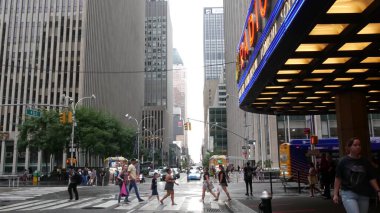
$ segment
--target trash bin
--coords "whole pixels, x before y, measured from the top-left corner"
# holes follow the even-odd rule
[[[40,175],[38,171],[36,169],[33,173],[33,185],[38,185],[38,179]]]

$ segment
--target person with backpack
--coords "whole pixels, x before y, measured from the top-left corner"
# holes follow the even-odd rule
[[[249,193],[248,186],[249,186],[250,191],[250,195],[253,196],[252,189],[253,170],[253,168],[251,167],[249,162],[247,162],[246,167],[245,166],[243,170],[244,172],[244,179],[246,186],[246,194],[244,195],[249,196],[249,195],[248,191]]]

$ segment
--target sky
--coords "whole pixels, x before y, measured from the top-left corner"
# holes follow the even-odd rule
[[[204,81],[203,58],[203,7],[220,7],[224,4],[222,0],[169,0],[170,12],[173,30],[173,47],[177,49],[184,63],[187,73],[187,117],[193,119],[203,121],[203,89]],[[203,140],[203,123],[192,120],[190,120],[192,129],[191,131],[187,131],[189,151],[191,157],[195,163],[200,162],[201,151],[201,147]]]

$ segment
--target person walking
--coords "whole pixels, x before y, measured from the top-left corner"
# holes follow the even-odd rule
[[[317,191],[321,193],[321,190],[316,187],[316,185],[318,182],[317,176],[317,172],[314,166],[314,163],[310,162],[309,165],[308,179],[309,183],[310,197],[314,197],[314,192]]]
[[[250,166],[250,162],[247,162],[246,164],[246,168],[245,166],[243,170],[244,172],[244,179],[246,187],[246,194],[244,195],[249,196],[249,190],[247,189],[250,189],[250,195],[253,196],[252,189],[253,170],[254,169]]]
[[[135,164],[137,163],[136,159],[131,159],[131,163],[128,167],[129,181],[130,179],[129,187],[129,191],[130,193],[132,188],[133,188],[135,192],[139,202],[143,202],[144,200],[140,197],[137,185],[137,180],[138,182],[137,176]],[[128,200],[128,196],[130,195],[127,195],[126,199]]]
[[[174,201],[174,184],[179,185],[179,184],[175,182],[175,180],[172,175],[172,172],[170,168],[168,168],[167,171],[167,175],[165,177],[166,184],[165,185],[165,189],[167,192],[167,193],[160,201],[161,204],[163,204],[163,200],[164,200],[169,196],[171,196],[172,205],[177,205]]]
[[[201,201],[204,202],[205,194],[206,190],[210,192],[214,197],[215,199],[216,197],[216,196],[214,192],[213,193],[213,188],[214,188],[213,184],[210,178],[210,173],[209,175],[208,168],[206,167],[204,168],[203,179],[202,193],[202,197]]]
[[[218,191],[217,196],[214,201],[218,201],[221,189],[222,190],[226,193],[226,194],[228,198],[228,201],[232,201],[231,200],[229,193],[227,189],[227,185],[228,187],[225,171],[223,165],[219,165],[219,168],[220,170],[218,174],[218,178],[220,187],[219,187]]]
[[[152,199],[151,198],[151,197],[156,196],[158,201],[160,201],[158,192],[157,187],[157,180],[158,174],[159,173],[155,172],[152,179],[151,187],[152,193],[149,197],[148,200]]]
[[[368,160],[361,155],[361,141],[355,137],[350,139],[347,143],[348,155],[342,158],[339,162],[336,169],[336,174],[335,178],[333,199],[334,203],[339,203],[339,188],[340,190],[341,196],[344,207],[347,213],[364,213],[368,212],[369,204],[369,198],[373,192],[372,193],[371,186],[375,190],[377,194],[377,198],[380,199],[380,189],[375,177],[374,170],[372,166]]]
[[[327,161],[326,154],[324,153],[322,153],[320,163],[320,173],[321,177],[320,182],[324,189],[323,195],[325,199],[331,199],[331,196],[330,189],[331,184],[330,179],[331,181],[329,170],[329,162]]]
[[[81,180],[82,178],[77,171],[76,172],[74,168],[70,168],[69,171],[69,182],[68,186],[69,200],[70,202],[73,198],[73,196],[72,192],[74,192],[75,198],[75,200],[77,200],[79,199],[79,195],[77,189],[77,185],[81,183]]]
[[[120,189],[118,199],[118,203],[120,203],[121,197],[124,196],[125,196],[124,202],[129,203],[130,201],[128,199],[128,193],[129,195],[128,189],[129,177],[127,169],[128,168],[127,165],[124,165],[122,168],[122,170],[119,174],[117,178],[118,180],[118,184]],[[123,184],[124,186],[126,188],[123,188]]]

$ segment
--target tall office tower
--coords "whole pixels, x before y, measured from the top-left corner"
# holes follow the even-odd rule
[[[49,172],[49,167],[45,167],[42,157],[42,151],[34,150],[17,150],[18,125],[26,118],[26,110],[31,107],[38,108],[56,109],[63,104],[61,100],[62,95],[70,96],[76,104],[81,98],[95,94],[96,100],[84,100],[79,103],[112,113],[125,122],[123,115],[127,112],[136,116],[140,117],[143,103],[144,79],[143,72],[139,73],[135,71],[142,71],[144,67],[144,32],[145,2],[138,0],[129,1],[119,0],[108,1],[98,0],[46,0],[42,1],[32,0],[28,1],[2,0],[0,4],[0,40],[1,44],[0,55],[0,100],[1,132],[10,134],[8,138],[2,138],[0,173],[15,173],[28,168],[45,172]],[[64,152],[55,156],[53,167],[66,167],[65,155],[69,153]]]
[[[145,126],[148,131],[143,131],[143,145],[145,149],[163,149],[162,155],[157,156],[163,158],[164,162],[168,162],[168,155],[169,145],[173,140],[172,136],[173,106],[173,85],[172,34],[172,30],[169,7],[167,0],[146,0],[145,35],[146,35],[145,44],[145,81],[144,116],[153,116],[153,118],[149,119]],[[148,141],[150,132],[154,133],[154,139]]]
[[[224,69],[224,64],[225,60],[224,56],[225,52],[224,43],[224,31],[223,8],[219,7],[213,8],[204,8],[204,15],[203,20],[204,24],[203,28],[204,32],[204,52],[205,80],[219,79],[223,73]]]
[[[224,67],[224,33],[223,12],[223,8],[219,7],[208,7],[204,9],[203,19],[204,23],[204,70],[205,74],[204,91],[204,120],[207,121],[204,125],[205,133],[202,153],[204,156],[207,150],[219,154],[227,154],[227,133],[225,129],[227,129],[225,100],[226,96],[225,88]]]
[[[187,118],[186,107],[187,100],[186,95],[187,91],[186,74],[186,70],[183,63],[182,59],[178,51],[174,47],[173,52],[173,103],[174,107],[173,114],[174,115],[173,120],[173,138],[177,141],[182,141],[181,146],[182,154],[184,158],[188,158],[188,150],[187,137],[186,133],[183,129],[183,125]]]

